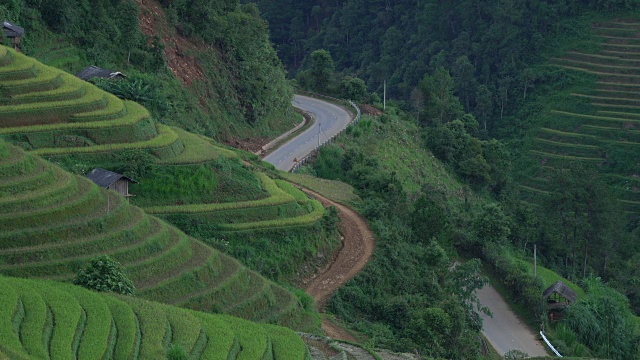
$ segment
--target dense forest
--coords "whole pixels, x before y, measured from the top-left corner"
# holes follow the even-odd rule
[[[261,0],[257,2],[263,15],[269,22],[271,36],[280,57],[293,75],[305,66],[314,50],[323,49],[328,51],[340,72],[363,79],[370,90],[382,95],[383,84],[386,80],[390,98],[420,106],[420,101],[416,88],[426,75],[432,74],[440,67],[447,69],[454,79],[455,91],[467,113],[473,111],[483,126],[496,131],[505,124],[499,120],[519,109],[538,79],[527,69],[528,65],[540,60],[544,48],[553,47],[560,34],[580,36],[584,30],[576,20],[578,16],[591,10],[611,12],[638,9],[639,3],[633,0],[603,1],[599,0],[529,1],[401,1],[285,1]]]

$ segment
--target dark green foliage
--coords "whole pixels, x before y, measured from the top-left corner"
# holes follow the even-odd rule
[[[115,81],[104,79],[99,79],[95,82],[98,87],[119,97],[120,99],[133,101],[138,103],[153,111],[153,114],[156,119],[163,119],[167,114],[171,105],[168,99],[161,93],[159,88],[160,84],[158,80],[148,75],[142,74],[129,74],[127,78],[119,81]]]
[[[321,93],[330,93],[332,89],[329,87],[334,85],[335,67],[333,60],[330,53],[323,49],[313,51],[307,61],[306,70],[299,73],[298,76],[298,82],[305,88]]]
[[[119,263],[113,260],[108,255],[103,255],[91,260],[89,264],[78,272],[73,282],[75,285],[79,285],[89,289],[101,292],[112,292],[127,295],[131,295],[135,290],[133,283],[127,276]]]
[[[420,96],[424,97],[426,117],[425,122],[433,124],[445,124],[462,116],[463,110],[459,100],[454,94],[455,83],[449,72],[442,67],[438,67],[432,76],[427,75],[420,83],[418,87]]]
[[[553,172],[549,184],[551,191],[548,197],[544,208],[549,216],[543,217],[550,233],[544,234],[542,244],[547,256],[559,258],[566,274],[580,274],[584,278],[592,268],[602,271],[606,266],[607,257],[615,256],[613,250],[625,245],[628,237],[620,233],[621,223],[624,218],[613,205],[608,192],[598,175],[595,169],[577,164],[570,164],[565,168]],[[595,256],[600,253],[605,256]]]
[[[500,206],[494,203],[489,203],[484,205],[477,215],[473,224],[473,228],[475,235],[481,243],[505,244],[511,232],[511,221],[504,213]]]
[[[322,222],[300,228],[276,229],[235,232],[220,232],[216,224],[202,217],[192,217],[177,215],[167,218],[171,223],[190,235],[200,239],[232,256],[269,279],[286,282],[295,280],[301,268],[301,263],[323,266],[338,243],[334,215],[328,214]]]
[[[589,277],[584,282],[587,297],[568,308],[565,321],[567,325],[577,336],[578,340],[594,350],[598,357],[616,359],[637,359],[639,352],[638,344],[640,339],[635,329],[636,325],[629,310],[627,299],[621,294],[603,284],[599,278]]]
[[[338,230],[338,226],[339,220],[338,212],[334,205],[327,208],[327,209],[323,218],[323,225],[325,229],[329,234],[334,233]]]
[[[423,195],[416,200],[413,205],[415,210],[411,214],[411,226],[414,231],[416,237],[421,241],[426,243],[433,238],[438,239],[441,235],[447,231],[450,225],[447,215],[447,210],[445,206],[444,197],[432,189],[423,192]]]
[[[340,86],[340,90],[342,98],[351,100],[355,102],[361,102],[365,100],[367,95],[367,90],[366,85],[363,80],[356,77],[347,76],[342,79]]]
[[[37,1],[27,0],[26,4],[39,12],[44,22],[57,33],[63,34],[72,38],[85,49],[87,59],[94,64],[107,67],[128,62],[147,71],[156,71],[162,68],[164,64],[162,49],[158,44],[148,45],[145,37],[139,28],[139,9],[134,1],[123,1],[119,2],[105,1],[70,0]]]
[[[507,186],[510,180],[509,172],[511,168],[509,154],[505,146],[497,140],[482,141],[471,134],[478,134],[478,123],[472,115],[466,114],[459,120],[450,121],[443,125],[436,125],[427,129],[426,141],[433,153],[444,162],[449,165],[471,184],[478,189],[488,186],[497,196]]]

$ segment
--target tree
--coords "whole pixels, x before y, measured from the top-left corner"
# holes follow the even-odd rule
[[[511,233],[510,220],[499,205],[495,203],[490,203],[484,205],[475,219],[473,225],[474,231],[479,241],[483,243],[487,242],[491,242],[499,244],[506,242]]]
[[[482,305],[475,292],[484,287],[488,282],[487,278],[480,275],[480,267],[481,263],[479,259],[472,259],[461,264],[457,264],[452,270],[451,279],[454,289],[457,289],[457,295],[460,299],[462,305],[465,309],[468,317],[471,321],[472,327],[478,331],[482,329],[482,320],[479,313],[491,314],[490,310]]]
[[[487,125],[493,113],[493,94],[486,85],[480,85],[476,92],[476,102],[475,113],[482,124],[485,132],[487,131]]]
[[[430,148],[437,157],[445,162],[451,162],[459,160],[470,140],[470,136],[466,133],[464,123],[460,120],[454,120],[443,126],[439,125],[434,128],[428,129],[427,136],[427,141]]]
[[[446,209],[443,205],[445,203],[444,196],[440,195],[441,199],[436,199],[433,192],[425,193],[414,203],[415,210],[411,214],[411,226],[414,231],[415,236],[422,242],[427,243],[430,239],[439,237],[442,232],[446,230],[449,225]]]
[[[583,277],[587,275],[589,264],[595,265],[602,261],[606,262],[610,248],[617,245],[608,243],[611,238],[607,235],[613,231],[612,227],[616,226],[617,209],[613,206],[614,202],[611,197],[597,170],[581,164],[572,163],[565,167],[556,170],[551,174],[549,183],[551,191],[545,206],[549,227],[557,230],[559,236],[562,240],[562,244],[548,244],[552,247],[560,248],[564,256],[564,264],[566,271],[573,273],[582,273]],[[591,256],[595,253],[600,253],[604,256]],[[553,236],[547,241],[554,242]]]
[[[306,69],[299,74],[299,79],[302,84],[307,86],[315,91],[322,93],[329,93],[335,74],[335,65],[330,53],[327,50],[321,49],[312,52],[307,61],[306,65]]]
[[[469,180],[472,185],[479,186],[483,186],[488,183],[491,179],[489,172],[491,170],[491,166],[487,162],[480,152],[472,156],[470,156],[459,162],[458,167],[459,171],[465,178]]]
[[[127,295],[131,295],[135,290],[133,283],[126,275],[124,269],[122,269],[119,263],[113,260],[108,255],[102,255],[91,260],[88,266],[78,272],[73,282],[75,285],[79,285],[88,289],[103,292],[112,292]]]
[[[509,152],[505,145],[502,142],[492,139],[483,143],[483,151],[484,157],[490,168],[489,174],[491,179],[490,182],[490,187],[494,194],[499,194],[506,186],[510,182],[511,165]]]
[[[471,107],[472,97],[475,93],[476,81],[474,75],[475,69],[469,60],[467,56],[461,56],[456,59],[453,69],[453,71],[455,82],[455,87],[459,97],[464,105],[467,112],[471,111]]]
[[[367,90],[366,85],[363,80],[356,77],[347,76],[342,79],[340,86],[342,97],[356,102],[361,102],[366,98],[367,94]]]
[[[427,104],[428,114],[431,120],[439,124],[444,124],[458,118],[463,114],[463,110],[459,100],[454,94],[455,83],[449,72],[442,67],[438,67],[432,76],[426,75],[419,86],[423,94],[427,100]]]

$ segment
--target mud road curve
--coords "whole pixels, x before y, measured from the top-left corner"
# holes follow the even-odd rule
[[[303,280],[304,289],[315,299],[319,309],[323,310],[331,296],[337,289],[359,273],[364,267],[373,253],[375,246],[373,234],[364,218],[359,214],[348,207],[328,199],[313,191],[302,189],[307,193],[322,203],[325,207],[332,206],[336,207],[340,220],[339,231],[343,238],[342,248],[337,253],[332,262],[321,271]],[[350,341],[356,341],[351,335],[331,322],[324,320],[322,326],[328,337]]]

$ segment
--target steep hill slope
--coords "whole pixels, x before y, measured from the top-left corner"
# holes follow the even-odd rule
[[[20,0],[0,4],[0,16],[24,27],[26,31],[22,44],[25,54],[35,57],[47,64],[74,73],[90,64],[123,72],[146,92],[140,97],[149,100],[144,103],[155,116],[162,115],[166,124],[180,127],[221,140],[240,139],[250,137],[268,137],[285,131],[299,119],[290,107],[292,92],[284,76],[284,70],[268,39],[267,25],[253,6],[240,4],[236,1],[201,1],[163,2],[165,9],[156,1],[91,1],[87,0],[50,2]],[[188,15],[194,7],[199,16],[195,18]]]
[[[20,279],[0,276],[0,285],[3,290],[0,296],[0,356],[3,352],[15,359],[73,358],[78,359],[126,359],[159,359],[175,353],[194,359],[308,359],[304,342],[291,330],[273,325],[259,324],[224,315],[214,315],[182,309],[129,297],[93,292],[76,286],[49,281]]]
[[[64,72],[45,65],[6,47],[0,47],[0,117],[1,123],[0,136],[40,155],[53,155],[102,152],[137,149],[146,149],[159,158],[170,157],[180,154],[184,148],[176,133],[169,127],[155,124],[148,111],[139,104],[124,101]]]
[[[2,141],[0,148],[0,273],[13,276],[69,280],[86,261],[100,254],[108,254],[123,264],[138,289],[137,294],[145,298],[199,310],[228,313],[247,318],[274,322],[302,328],[309,326],[307,314],[295,296],[244,267],[235,260],[186,235],[177,229],[131,205],[118,195],[100,188],[87,179],[69,174],[62,169]]]
[[[310,199],[287,183],[275,183],[268,177],[247,169],[241,164],[237,153],[221,146],[209,138],[173,127],[157,124],[146,109],[137,103],[122,100],[66,73],[44,65],[11,49],[1,47],[0,59],[0,136],[36,154],[49,156],[75,172],[85,173],[96,167],[118,170],[136,178],[141,184],[133,189],[136,196],[133,202],[179,226],[191,235],[208,240],[224,238],[232,242],[231,253],[235,255],[247,254],[241,250],[247,246],[248,233],[259,234],[261,240],[278,241],[285,232],[295,229],[297,245],[277,249],[278,261],[268,260],[275,279],[280,273],[295,274],[299,263],[311,257],[326,241],[320,222],[324,215],[324,209],[320,203]],[[248,264],[257,270],[261,270],[256,261],[252,259]],[[315,237],[317,245],[307,245]],[[277,248],[270,246],[263,253]],[[137,171],[138,167],[149,171]]]

